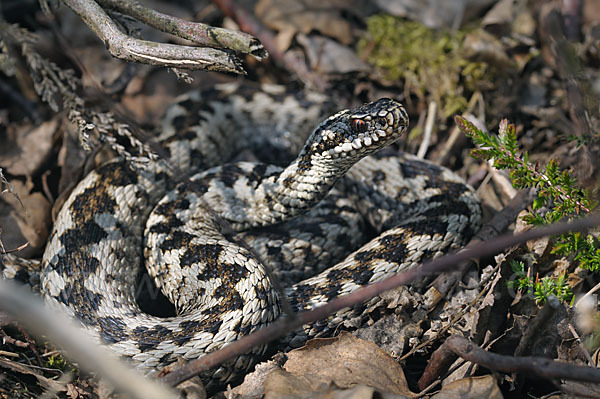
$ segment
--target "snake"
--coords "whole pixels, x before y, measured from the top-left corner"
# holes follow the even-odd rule
[[[329,111],[334,105],[322,95],[289,91],[273,85],[254,90],[231,84],[186,94],[168,108],[158,137],[164,158],[139,168],[118,157],[90,172],[73,190],[58,214],[41,261],[40,290],[48,305],[76,319],[92,336],[143,371],[156,370],[180,358],[193,359],[216,350],[277,320],[282,314],[282,300],[286,300],[294,311],[306,311],[463,246],[480,229],[481,206],[472,188],[450,170],[391,148],[404,135],[410,122],[403,104],[389,97],[337,112]],[[202,375],[213,386],[226,384],[253,367],[267,349],[264,344]],[[360,313],[364,307],[356,306],[290,333],[283,341],[286,348],[302,346],[309,338],[331,335],[351,312]],[[140,276],[146,273],[174,307],[174,314],[164,317],[142,310],[136,298]],[[251,148],[250,154],[266,153],[272,161],[235,159],[242,151]],[[5,256],[2,268],[6,277],[10,266]],[[276,280],[285,287],[278,291]]]

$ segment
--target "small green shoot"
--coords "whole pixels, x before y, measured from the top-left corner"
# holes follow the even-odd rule
[[[492,160],[494,168],[507,169],[514,187],[519,189],[534,188],[538,191],[532,205],[532,210],[523,219],[530,225],[552,224],[561,220],[570,221],[590,213],[597,205],[590,191],[579,188],[576,179],[567,171],[561,171],[557,161],[551,159],[545,167],[529,161],[527,152],[519,152],[515,126],[506,120],[501,121],[498,135],[490,135],[459,115],[455,119],[458,127],[478,146],[470,152],[474,157],[488,161]],[[596,231],[587,233],[567,233],[553,238],[552,253],[562,256],[571,257],[584,269],[595,271],[600,268],[600,248]],[[543,278],[538,281],[522,281],[522,290],[526,286],[531,289],[535,296],[541,298],[550,292],[559,297],[566,297],[565,284],[565,275],[554,278]]]

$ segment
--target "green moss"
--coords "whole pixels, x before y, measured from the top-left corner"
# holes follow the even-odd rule
[[[432,30],[418,23],[387,15],[374,15],[367,20],[368,33],[358,44],[359,54],[380,70],[384,77],[389,80],[404,80],[406,89],[425,100],[427,96],[439,103],[445,115],[449,116],[465,109],[468,102],[464,94],[476,90],[479,82],[488,77],[489,69],[487,64],[480,62],[473,62],[465,59],[462,54],[462,47],[466,32],[460,31],[451,33]]]
[[[46,363],[46,367],[60,370],[64,370],[67,365],[67,362],[65,358],[61,355],[57,353],[58,354],[53,354],[47,358]]]

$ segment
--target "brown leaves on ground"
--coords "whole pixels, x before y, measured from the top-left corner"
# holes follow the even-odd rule
[[[288,353],[286,362],[280,367],[270,363],[265,373],[262,369],[248,376],[244,383],[232,391],[238,399],[247,399],[263,397],[267,399],[303,399],[307,398],[324,399],[368,399],[383,398],[406,399],[420,396],[409,389],[402,367],[384,351],[371,342],[359,339],[348,333],[341,333],[337,338],[315,339],[308,342],[306,346]],[[503,398],[494,376],[487,376],[462,378],[448,383],[432,398],[441,399],[466,398]]]

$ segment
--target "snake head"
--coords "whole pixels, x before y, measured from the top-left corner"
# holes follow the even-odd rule
[[[396,141],[405,131],[408,125],[408,116],[402,104],[392,99],[383,98],[374,102],[368,103],[353,109],[341,111],[322,122],[315,130],[306,144],[304,150],[306,155],[327,159],[347,158],[348,161],[354,160],[355,162],[379,149]]]

